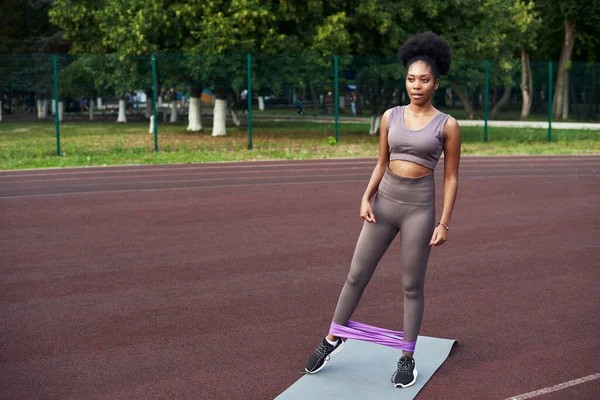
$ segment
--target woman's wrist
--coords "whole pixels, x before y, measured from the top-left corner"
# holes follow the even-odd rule
[[[441,225],[442,226],[448,231],[449,229],[449,224],[444,223],[440,221],[436,226],[436,227]]]

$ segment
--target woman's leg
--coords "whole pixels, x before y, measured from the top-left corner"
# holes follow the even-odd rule
[[[378,263],[398,232],[397,221],[395,217],[398,204],[377,195],[372,205],[377,222],[373,223],[364,222],[355,250],[347,278],[341,292],[333,318],[334,322],[341,325],[346,325],[357,306],[363,293],[375,270]],[[337,338],[329,336],[330,340]]]
[[[401,226],[401,247],[402,281],[404,300],[404,320],[403,329],[405,342],[416,342],[424,311],[424,287],[427,265],[431,248],[428,243],[433,233],[435,221],[435,206],[420,206],[403,220]],[[404,352],[403,355],[413,355],[409,352]]]

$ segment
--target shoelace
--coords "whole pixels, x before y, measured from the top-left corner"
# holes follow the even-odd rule
[[[328,345],[328,346],[323,343],[322,343],[317,347],[316,351],[315,351],[319,358],[324,358],[327,362],[330,358],[330,354],[326,354],[329,349],[328,347],[334,347],[330,345]],[[299,371],[299,374],[304,375],[308,373],[305,371]]]
[[[316,350],[317,355],[321,358],[325,358],[326,359],[330,357],[330,354],[327,354],[329,349],[328,347],[334,347],[332,346],[327,346],[323,343],[321,343]]]
[[[391,380],[393,383],[395,378],[398,373],[410,373],[410,369],[412,365],[412,360],[408,357],[401,357],[398,362],[397,371],[392,374]]]

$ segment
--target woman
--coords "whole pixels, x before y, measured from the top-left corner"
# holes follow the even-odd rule
[[[407,69],[406,89],[410,99],[410,105],[395,107],[386,111],[381,119],[379,153],[378,160],[361,202],[360,215],[365,221],[356,246],[349,273],[340,295],[329,334],[310,357],[306,365],[306,372],[315,373],[322,369],[333,355],[341,350],[343,343],[338,333],[357,325],[350,319],[379,261],[398,232],[401,232],[401,257],[404,300],[404,342],[409,346],[404,346],[393,381],[395,387],[408,387],[415,383],[418,375],[413,354],[422,319],[424,304],[424,281],[431,246],[438,246],[446,242],[458,186],[458,170],[460,154],[460,129],[455,119],[435,109],[431,103],[433,95],[439,84],[439,77],[450,71],[451,49],[445,40],[430,32],[411,37],[400,49],[397,56]],[[442,214],[436,225],[434,179],[433,172],[443,150],[444,154],[444,180]]]

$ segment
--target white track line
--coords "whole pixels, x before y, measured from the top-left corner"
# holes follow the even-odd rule
[[[52,176],[74,174],[80,175],[91,174],[104,174],[128,172],[180,171],[216,169],[220,171],[233,169],[271,168],[301,166],[299,167],[314,166],[327,167],[333,165],[355,165],[365,164],[373,167],[377,159],[363,159],[342,159],[291,161],[280,160],[247,162],[199,163],[200,164],[127,165],[107,166],[79,167],[60,169],[56,168],[0,171],[0,178],[6,177],[31,176]],[[576,156],[568,155],[566,156],[461,156],[461,164],[479,163],[483,162],[484,164],[495,163],[514,166],[516,162],[528,164],[538,162],[549,164],[564,162],[572,160],[600,161],[600,157],[596,155],[586,155]]]
[[[355,183],[367,184],[367,178],[361,179],[334,180],[318,181],[284,182],[262,182],[234,184],[226,184],[206,186],[171,187],[163,188],[122,189],[90,191],[80,191],[57,193],[35,194],[13,195],[0,195],[0,201],[4,200],[25,198],[48,197],[80,195],[88,195],[118,193],[145,192],[176,191],[217,189],[226,188],[249,187],[280,185],[324,184]],[[460,179],[474,179],[478,180],[501,179],[530,178],[540,178],[545,177],[554,178],[559,177],[563,178],[568,177],[599,177],[599,174],[572,174],[558,175],[552,174],[546,175],[540,174],[538,175],[511,175],[489,176],[468,176]]]
[[[134,182],[146,185],[150,185],[168,183],[196,183],[222,181],[245,181],[253,179],[257,180],[274,179],[288,179],[319,178],[319,175],[309,174],[300,174],[307,170],[290,170],[299,172],[299,174],[288,175],[236,176],[214,177],[210,177],[182,175],[182,179],[171,179],[178,176],[175,176],[170,179],[155,179],[162,175],[151,177],[151,180],[140,182]],[[131,177],[125,176],[117,177],[95,177],[90,179],[86,182],[78,181],[75,179],[67,179],[66,181],[76,181],[76,183],[70,184],[63,184],[56,188],[52,183],[60,180],[52,179],[27,181],[21,182],[9,182],[19,186],[12,190],[22,189],[50,189],[54,188],[58,189],[84,187],[89,188],[102,186],[107,184],[100,181],[109,179],[113,180],[113,185],[125,185],[129,186],[133,184],[130,179],[122,180]],[[362,170],[354,168],[335,169],[335,171],[352,170],[352,172],[342,172],[328,175],[329,177],[334,178],[340,177],[344,178],[349,176],[357,178],[361,178],[365,175],[370,175],[370,170]],[[524,174],[506,174],[505,171],[498,171],[500,175],[482,175],[476,173],[482,171],[475,171],[475,175],[464,171],[460,178],[488,178],[502,176],[513,177],[520,177]],[[592,176],[597,175],[596,170],[586,171],[581,171],[575,169],[569,174],[563,174],[555,176]],[[555,173],[545,168],[537,169],[533,168],[525,171],[526,175],[545,176],[545,174],[530,174],[537,172],[546,172]],[[285,169],[280,172],[288,172]],[[442,178],[437,174],[437,178]],[[258,171],[252,171],[253,174]]]
[[[515,396],[505,399],[506,400],[522,400],[531,398],[539,396],[564,389],[569,387],[578,385],[600,378],[600,373],[590,375],[576,379],[549,387],[526,393]]]
[[[137,170],[89,171],[83,172],[64,171],[64,173],[46,174],[0,175],[0,183],[17,183],[54,182],[74,180],[85,178],[96,180],[103,180],[124,179],[132,177],[137,179],[148,178],[183,176],[218,175],[226,175],[236,173],[230,169],[220,170],[198,167],[191,167],[187,169],[159,169]],[[302,165],[313,165],[317,168],[293,168],[299,164],[271,166],[271,168],[278,167],[277,172],[292,171],[304,172],[309,171],[316,171],[327,173],[344,170],[365,171],[372,172],[372,164],[365,165],[357,164],[342,164],[336,163],[317,167],[313,164],[306,164]],[[576,171],[585,168],[600,167],[600,162],[588,162],[552,164],[532,161],[522,165],[522,168],[542,168],[546,170],[550,168],[568,168]],[[498,164],[461,164],[461,172],[499,169],[502,173],[507,169],[519,169],[518,165],[513,162]],[[270,171],[250,167],[244,168],[240,166],[239,174],[263,174]]]
[[[101,183],[92,183],[90,182],[109,181],[118,181],[122,184],[130,183],[131,178],[136,180],[147,179],[152,183],[171,182],[183,182],[220,180],[225,179],[252,179],[252,174],[263,174],[256,179],[286,177],[282,175],[263,175],[271,171],[244,171],[237,175],[231,175],[231,171],[199,171],[194,173],[182,174],[173,173],[148,175],[138,174],[134,175],[126,174],[120,174],[116,176],[106,176],[100,175],[87,177],[88,182],[61,186],[61,187],[97,185]],[[354,174],[371,174],[372,169],[368,168],[347,167],[345,168],[330,168],[326,169],[314,168],[287,169],[281,168],[277,172],[281,173],[285,172],[290,173],[320,172],[331,176],[346,175],[343,171],[353,171]],[[36,188],[39,183],[47,184],[38,187],[44,187],[52,183],[76,181],[84,178],[76,176],[69,178],[56,177],[41,179],[26,179],[0,182],[5,185],[16,184],[21,188],[25,186],[27,188]],[[473,172],[481,172],[484,170],[489,173],[505,173],[507,169],[503,168],[498,169],[485,166],[473,168],[463,168],[459,178]],[[585,169],[587,173],[594,172],[600,168],[600,164],[578,165],[576,168],[571,164],[564,167],[569,168],[571,172],[576,174]],[[549,167],[537,166],[529,166],[524,172],[553,172]],[[161,178],[172,178],[166,181],[158,179]],[[205,175],[222,177],[208,178]],[[302,175],[292,175],[299,177],[306,177]],[[180,177],[188,179],[171,179]],[[440,171],[439,176],[443,175]]]

